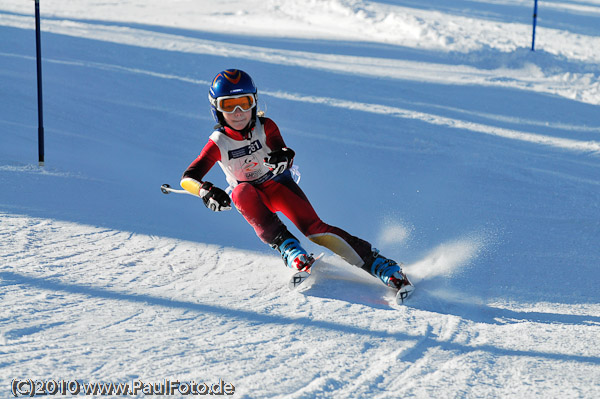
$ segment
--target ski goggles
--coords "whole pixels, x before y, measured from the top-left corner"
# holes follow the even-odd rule
[[[218,111],[225,113],[234,113],[237,108],[244,112],[248,111],[256,106],[256,101],[254,95],[250,94],[243,94],[239,95],[222,97],[217,98],[215,106]]]

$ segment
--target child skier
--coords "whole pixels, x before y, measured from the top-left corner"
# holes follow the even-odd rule
[[[413,288],[398,264],[394,261],[383,256],[367,242],[321,220],[303,192],[293,179],[290,169],[295,155],[294,151],[286,146],[277,126],[273,121],[257,113],[257,89],[251,77],[241,70],[229,69],[221,72],[213,79],[208,96],[213,117],[218,124],[200,154],[190,165],[182,176],[181,185],[183,189],[202,198],[205,205],[213,211],[231,210],[231,201],[253,228],[260,239],[279,251],[286,265],[293,270],[306,271],[312,266],[314,259],[300,244],[297,238],[292,235],[276,214],[281,212],[292,221],[301,232],[312,241],[329,249],[353,265],[360,267],[392,288],[400,289],[406,286],[407,296]],[[232,190],[231,197],[223,190],[204,180],[204,176],[218,161]]]

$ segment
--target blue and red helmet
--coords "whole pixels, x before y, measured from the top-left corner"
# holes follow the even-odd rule
[[[235,96],[246,94],[251,94],[254,98],[254,104],[256,104],[257,98],[257,88],[249,74],[241,70],[235,69],[228,69],[218,73],[214,78],[209,89],[208,97],[211,107],[211,112],[216,122],[224,125],[223,115],[217,108],[217,99],[220,97]],[[256,106],[253,109],[253,121],[256,116]]]

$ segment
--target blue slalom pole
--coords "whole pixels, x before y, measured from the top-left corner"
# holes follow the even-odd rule
[[[538,0],[534,0],[534,4],[533,21],[533,25],[532,42],[531,51],[535,51],[535,36],[536,28],[537,16],[538,4]]]
[[[44,138],[43,115],[42,79],[41,49],[40,23],[39,0],[35,0],[35,14],[36,36],[36,48],[37,70],[37,83],[38,105],[38,156],[39,166],[44,166]]]

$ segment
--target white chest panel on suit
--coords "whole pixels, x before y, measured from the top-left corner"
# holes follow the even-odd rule
[[[272,150],[266,145],[266,136],[263,125],[257,120],[256,125],[252,133],[250,140],[245,140],[241,141],[232,139],[225,134],[219,131],[215,131],[211,134],[210,138],[218,147],[221,153],[221,158],[219,165],[225,173],[227,181],[231,187],[235,187],[239,182],[251,182],[259,184],[269,179],[272,175],[271,171],[264,165],[264,159]]]

